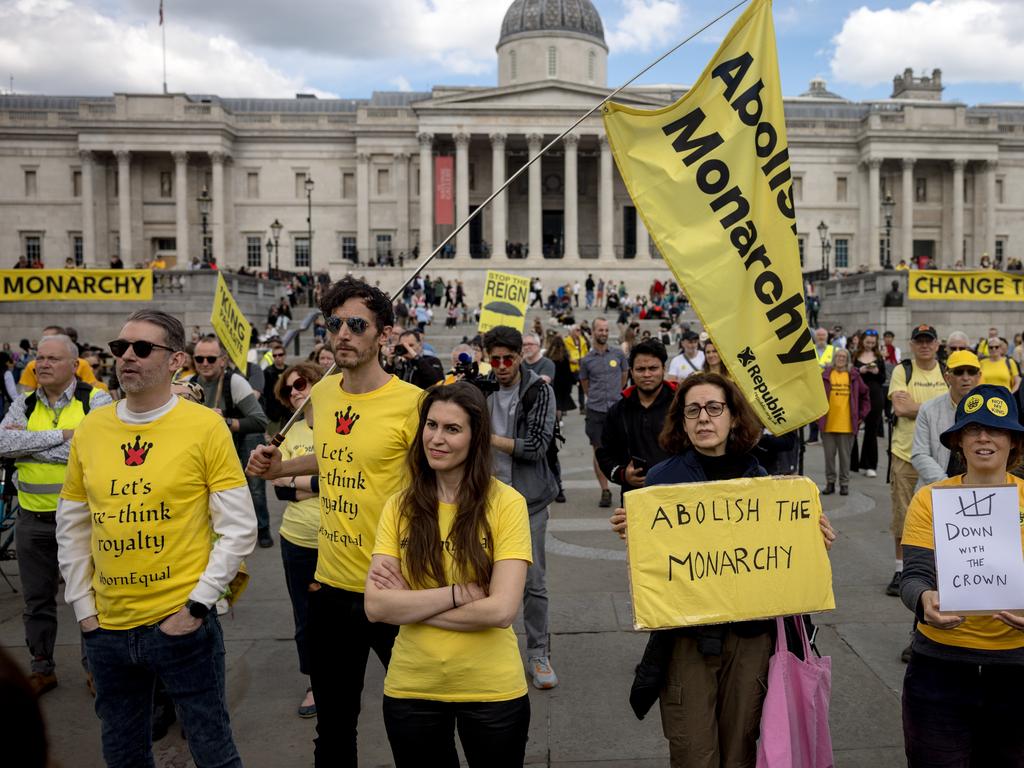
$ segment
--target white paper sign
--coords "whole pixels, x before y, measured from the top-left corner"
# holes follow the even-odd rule
[[[1021,536],[1021,516],[1017,486],[953,487],[932,488],[934,539],[940,610],[945,613],[961,611],[992,612],[1024,608],[1024,554]]]

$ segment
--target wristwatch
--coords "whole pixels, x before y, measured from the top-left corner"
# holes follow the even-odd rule
[[[210,611],[209,606],[193,600],[187,600],[186,604],[189,614],[193,617],[201,620],[206,618]]]
[[[292,489],[296,489],[296,479],[294,475],[289,482],[288,487]]]

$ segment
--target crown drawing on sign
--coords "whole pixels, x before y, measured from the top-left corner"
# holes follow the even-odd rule
[[[979,499],[977,491],[972,491],[973,503],[969,503],[965,504],[966,496],[958,496],[958,500],[960,505],[960,509],[956,514],[966,517],[977,517],[990,516],[992,513],[992,500],[995,494],[990,494]]]
[[[154,444],[151,442],[141,442],[141,435],[136,435],[134,444],[126,443],[120,445],[124,455],[124,464],[127,466],[141,466],[145,461]]]

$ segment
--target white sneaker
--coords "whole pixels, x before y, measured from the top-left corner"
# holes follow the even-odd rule
[[[536,688],[544,690],[553,688],[558,685],[558,679],[553,669],[547,656],[529,657],[528,665],[532,678],[533,683]]]
[[[873,478],[877,477],[877,473],[876,471],[872,469],[867,469],[865,475],[869,478]]]

